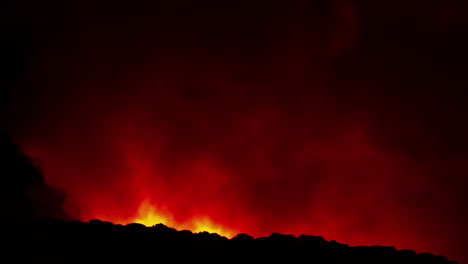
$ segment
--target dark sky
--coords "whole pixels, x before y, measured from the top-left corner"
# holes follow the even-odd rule
[[[204,217],[229,229],[258,236],[274,232],[322,235],[327,239],[352,244],[379,244],[437,253],[466,264],[468,180],[468,4],[461,0],[432,1],[408,0],[224,1],[87,1],[10,1],[2,1],[0,12],[3,48],[0,52],[2,65],[0,126],[39,164],[49,184],[62,189],[69,194],[67,210],[83,221],[92,218],[123,222],[138,218],[138,209],[145,200],[167,217],[172,224],[187,227],[196,219]]]

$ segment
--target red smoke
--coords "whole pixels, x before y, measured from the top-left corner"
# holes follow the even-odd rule
[[[65,209],[82,220],[99,219],[117,223],[140,222],[149,225],[161,222],[179,229],[206,230],[231,237],[240,232],[258,236],[266,236],[273,232],[322,235],[326,238],[353,245],[386,245],[444,254],[446,240],[433,240],[435,222],[427,225],[427,221],[447,221],[440,224],[449,224],[449,220],[427,218],[428,214],[418,214],[408,200],[436,187],[426,182],[424,168],[397,153],[386,151],[375,144],[368,128],[366,117],[357,113],[341,116],[326,111],[316,112],[314,98],[292,105],[283,105],[278,98],[249,99],[247,88],[237,86],[237,90],[225,88],[218,94],[194,99],[175,94],[163,84],[153,83],[123,90],[119,96],[96,92],[89,99],[83,90],[83,98],[76,96],[48,119],[61,124],[45,129],[48,137],[24,146],[26,151],[39,162],[48,183],[64,190],[70,197]],[[435,204],[431,201],[419,201],[418,206],[439,206],[435,209],[442,213],[449,200]],[[217,87],[225,87],[231,85],[216,72],[218,80],[203,79]]]
[[[390,32],[388,39],[380,35],[387,25],[372,29],[380,14],[362,15],[352,1],[324,1],[330,4],[309,5],[303,2],[249,5],[249,9],[215,6],[223,11],[213,12],[196,5],[183,12],[171,6],[132,9],[125,6],[95,6],[85,2],[62,18],[61,26],[44,23],[50,35],[37,40],[38,51],[31,63],[31,72],[24,84],[30,97],[24,99],[21,89],[11,96],[18,102],[13,108],[29,103],[28,113],[17,113],[19,121],[26,114],[18,139],[28,155],[35,159],[50,185],[63,189],[69,195],[64,208],[68,213],[84,221],[97,218],[117,223],[142,222],[149,225],[161,222],[179,229],[205,230],[231,236],[241,232],[257,236],[266,236],[273,232],[317,235],[351,245],[387,245],[445,255],[452,259],[460,259],[464,203],[463,184],[459,183],[467,171],[466,153],[459,149],[466,127],[457,117],[458,110],[445,86],[417,79],[433,69],[422,67],[412,49],[398,42]]]

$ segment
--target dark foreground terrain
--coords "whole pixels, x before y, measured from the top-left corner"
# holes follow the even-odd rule
[[[290,235],[273,234],[269,237],[253,238],[247,235],[241,234],[230,240],[217,234],[201,233],[193,233],[189,231],[178,231],[160,224],[148,228],[139,224],[130,224],[125,226],[93,220],[88,223],[78,222],[68,222],[56,220],[41,220],[32,222],[16,229],[10,229],[4,239],[8,239],[7,252],[13,253],[17,261],[33,261],[37,263],[139,263],[222,263],[226,262],[245,263],[365,263],[371,264],[384,263],[419,263],[423,264],[438,263],[454,263],[442,257],[424,253],[419,255],[410,250],[396,250],[392,247],[375,246],[371,247],[352,247],[332,241],[328,242],[321,237],[304,235],[297,237]]]
[[[1,263],[223,263],[227,262],[242,263],[316,263],[343,264],[347,263],[376,264],[382,263],[415,264],[455,263],[440,256],[424,253],[418,254],[410,250],[397,251],[392,247],[351,247],[333,241],[329,242],[320,237],[303,235],[298,237],[289,235],[273,234],[268,237],[255,238],[242,234],[230,240],[217,234],[201,233],[195,234],[189,231],[178,231],[160,224],[149,228],[139,224],[132,224],[124,226],[96,220],[85,223],[71,220],[62,212],[61,205],[65,194],[46,185],[40,172],[22,152],[5,137],[0,135],[0,174],[2,178],[1,203],[1,226]]]

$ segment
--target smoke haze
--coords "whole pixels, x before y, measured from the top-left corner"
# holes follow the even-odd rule
[[[351,245],[386,245],[445,255],[450,259],[467,263],[463,250],[466,246],[468,149],[467,130],[467,54],[468,5],[461,1],[368,1],[364,0],[270,1],[133,1],[128,3],[109,1],[50,1],[8,1],[2,17],[7,47],[2,53],[6,75],[2,80],[2,126],[37,164],[44,174],[47,183],[69,194],[64,209],[79,220],[99,219],[119,223],[134,221],[159,222],[182,229],[215,231],[228,236],[241,232],[256,236],[267,236],[273,232],[317,235]]]

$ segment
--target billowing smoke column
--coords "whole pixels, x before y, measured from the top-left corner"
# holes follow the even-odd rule
[[[467,66],[460,51],[468,39],[456,33],[468,25],[458,11],[467,7],[455,1],[438,13],[429,2],[419,17],[414,12],[420,1],[408,1],[408,5],[371,1],[336,1],[183,1],[179,3],[146,3],[139,1],[131,5],[90,1],[45,3],[19,15],[19,20],[28,22],[30,38],[23,38],[29,55],[14,88],[9,92],[5,125],[25,151],[42,170],[49,185],[60,188],[68,194],[65,209],[69,215],[85,221],[96,218],[117,223],[140,222],[149,225],[161,222],[179,229],[206,230],[231,237],[240,232],[262,237],[273,232],[318,235],[352,245],[387,245],[446,255],[451,259],[463,260],[466,215],[467,131],[463,70]]]

